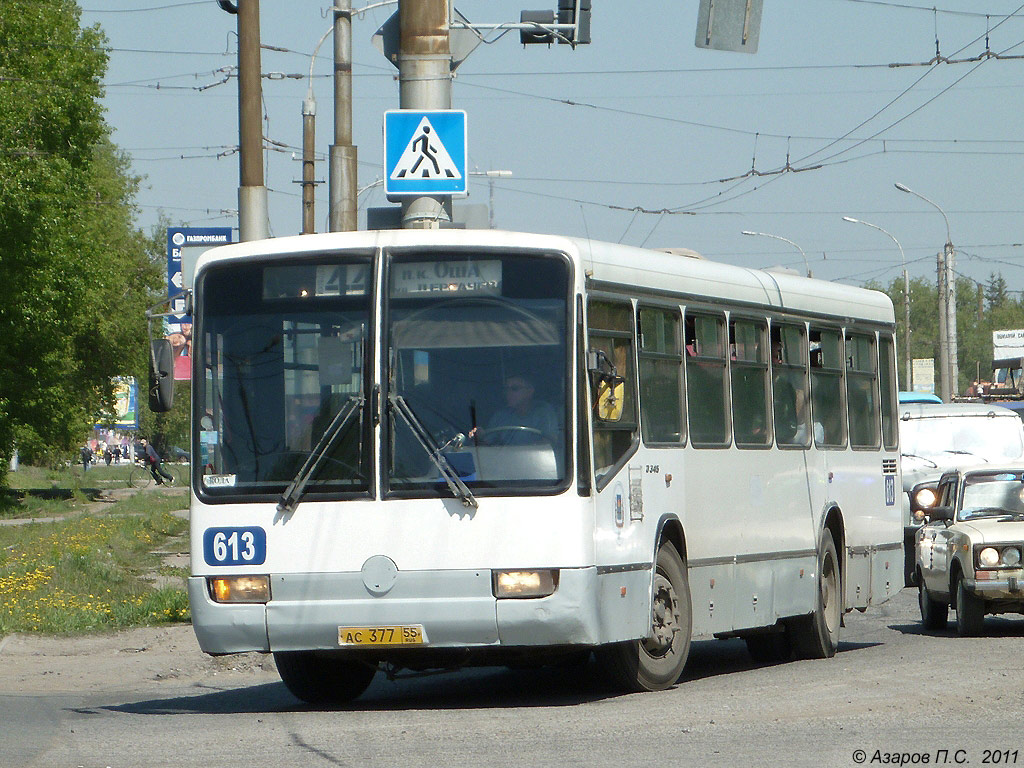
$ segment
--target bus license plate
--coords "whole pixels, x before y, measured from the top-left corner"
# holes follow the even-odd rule
[[[426,643],[425,634],[421,625],[406,626],[345,627],[338,627],[338,642],[340,646],[379,646],[416,645]]]

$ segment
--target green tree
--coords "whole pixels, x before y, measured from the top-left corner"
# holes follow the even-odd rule
[[[22,451],[41,456],[45,451],[68,450],[83,438],[99,412],[113,407],[111,377],[130,372],[145,353],[144,310],[160,284],[160,271],[146,250],[145,237],[133,226],[133,201],[138,181],[128,173],[128,160],[111,144],[100,101],[106,63],[105,40],[98,27],[80,28],[80,8],[71,0],[4,0],[0,21],[0,211],[0,486],[15,439]]]

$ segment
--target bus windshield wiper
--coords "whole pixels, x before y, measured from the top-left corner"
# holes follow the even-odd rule
[[[959,450],[954,450],[944,450],[943,453],[958,455],[962,455],[971,456],[976,458],[980,458],[983,462],[989,463],[989,460],[983,456],[973,453],[969,451]]]
[[[354,421],[357,414],[362,414],[364,400],[363,396],[350,396],[331,422],[282,496],[277,506],[277,513],[290,513],[295,510],[307,485],[314,476],[325,458],[341,436],[347,432],[347,427]],[[360,453],[363,448],[360,443]]]
[[[478,508],[477,500],[459,476],[457,472],[442,452],[452,441],[439,448],[421,421],[412,410],[403,396],[390,394],[388,398],[393,411],[397,413],[411,430],[414,436],[438,470],[453,494],[462,501],[464,506]]]
[[[917,454],[909,453],[901,453],[901,457],[906,458],[915,458],[929,463],[933,469],[938,467],[937,463],[926,457]]]

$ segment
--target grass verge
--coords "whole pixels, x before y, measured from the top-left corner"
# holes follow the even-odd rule
[[[164,568],[155,553],[186,534],[188,522],[170,513],[188,503],[185,494],[142,493],[103,507],[102,513],[86,513],[59,522],[0,527],[0,637],[15,632],[36,632],[50,634],[74,634],[190,620],[184,584],[185,570]],[[154,588],[148,577],[157,572],[182,579],[182,586]]]

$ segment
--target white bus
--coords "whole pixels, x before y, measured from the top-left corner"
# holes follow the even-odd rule
[[[565,237],[492,231],[397,231],[312,235],[230,245],[208,251],[197,264],[194,295],[192,540],[189,591],[195,632],[205,653],[272,652],[287,688],[306,702],[344,701],[362,694],[379,668],[426,669],[595,657],[616,683],[627,690],[664,689],[679,679],[693,638],[743,638],[757,660],[834,655],[843,612],[888,600],[902,587],[902,538],[892,304],[880,293],[784,274],[723,265],[688,256]]]

